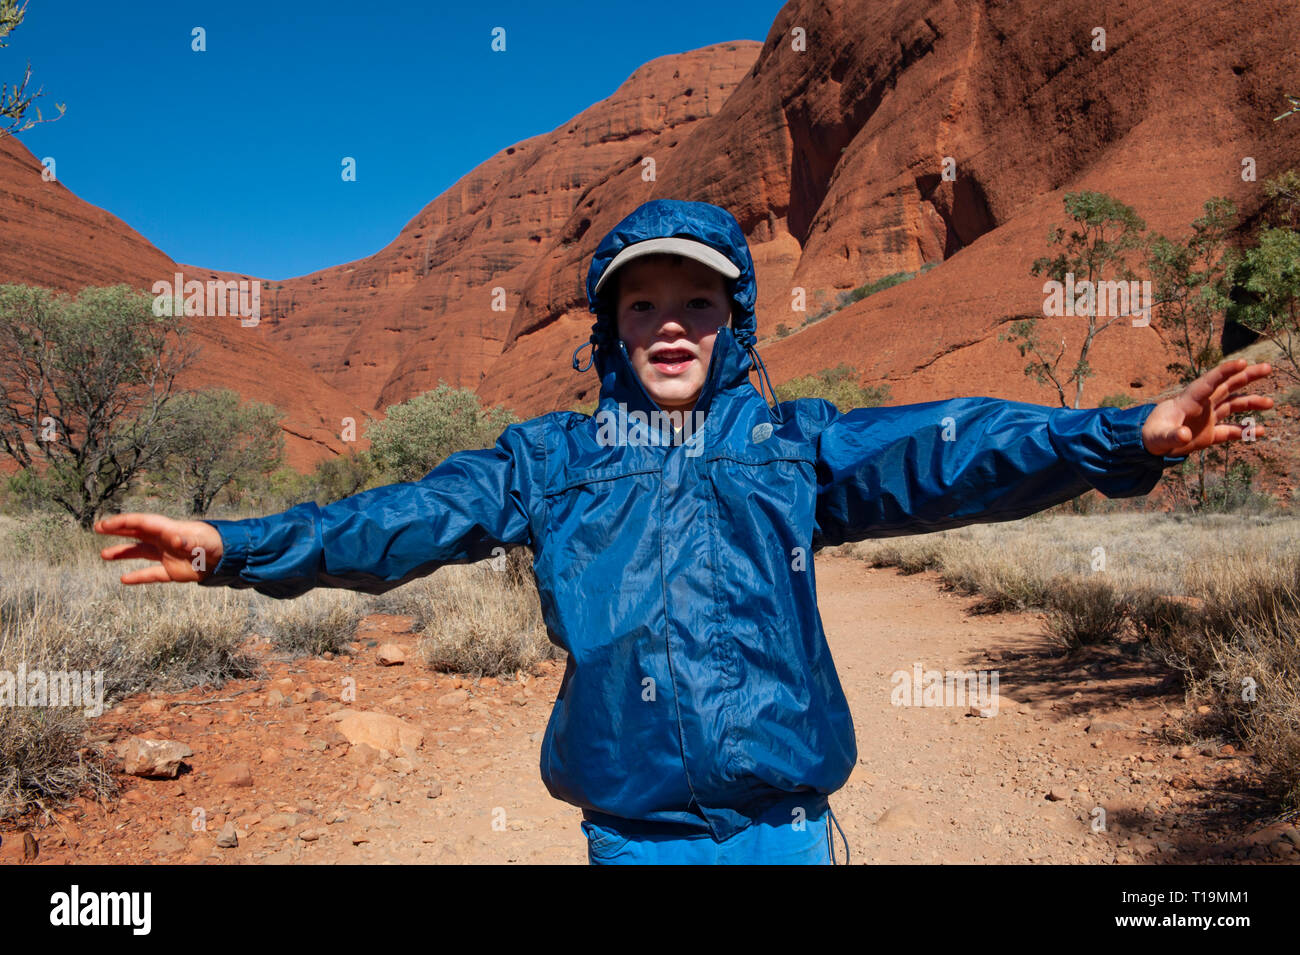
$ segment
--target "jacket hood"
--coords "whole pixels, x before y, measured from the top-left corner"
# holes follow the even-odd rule
[[[605,288],[598,297],[594,289],[614,258],[628,246],[651,238],[682,237],[705,243],[721,253],[739,269],[739,276],[725,281],[732,308],[731,324],[717,332],[708,377],[696,407],[704,411],[716,392],[746,381],[753,366],[763,367],[753,346],[756,339],[756,284],[753,263],[745,235],[736,219],[726,210],[710,203],[658,198],[641,204],[606,234],[594,251],[585,286],[590,311],[596,316],[588,342],[574,351],[573,368],[586,371],[577,358],[584,347],[593,347],[592,361],[602,382],[601,397],[612,396],[643,408],[653,404],[631,366],[617,333],[615,305]]]
[[[604,292],[598,299],[595,288],[612,260],[629,245],[652,238],[675,237],[689,238],[707,244],[727,257],[741,271],[737,278],[725,281],[733,305],[731,327],[738,342],[745,348],[755,341],[755,317],[756,285],[752,260],[746,239],[737,221],[727,210],[709,203],[666,199],[645,202],[617,224],[602,240],[593,254],[586,283],[589,310],[597,316],[590,341],[599,348],[612,346],[617,340],[614,304]]]

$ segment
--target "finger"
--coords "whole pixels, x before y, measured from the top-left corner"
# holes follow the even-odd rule
[[[1191,382],[1181,396],[1194,402],[1198,405],[1202,405],[1221,396],[1218,389],[1233,375],[1246,367],[1246,363],[1242,358],[1223,362]]]
[[[1222,386],[1224,393],[1236,391],[1244,387],[1250,383],[1266,376],[1271,372],[1271,366],[1267,363],[1260,363],[1247,366],[1230,374]]]
[[[1256,395],[1246,395],[1242,396],[1233,396],[1223,401],[1215,407],[1215,416],[1219,418],[1249,410],[1266,410],[1273,407],[1274,401],[1271,397]]]
[[[1223,424],[1215,426],[1213,436],[1213,444],[1243,439],[1244,430],[1243,426],[1237,425]],[[1266,433],[1268,429],[1264,426],[1259,425],[1254,427],[1253,433],[1256,438],[1261,435]]]
[[[95,523],[94,528],[97,532],[122,536],[138,536],[145,534],[159,535],[164,532],[168,519],[156,514],[130,512],[111,516]]]
[[[124,584],[134,584],[171,581],[170,577],[161,565],[155,565],[148,568],[144,568],[124,574],[119,580]]]
[[[155,561],[161,561],[162,555],[160,551],[151,544],[139,543],[131,543],[112,546],[104,549],[99,553],[104,560],[144,559]]]

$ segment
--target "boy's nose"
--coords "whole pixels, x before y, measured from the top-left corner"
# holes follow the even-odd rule
[[[659,330],[661,334],[665,332],[673,333],[677,332],[686,333],[686,324],[681,315],[680,310],[669,308],[662,313]]]

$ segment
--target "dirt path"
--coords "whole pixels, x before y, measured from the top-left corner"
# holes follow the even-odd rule
[[[1176,723],[1182,693],[1114,647],[1063,663],[1034,614],[965,615],[975,599],[942,592],[931,573],[907,577],[832,555],[817,561],[821,613],[856,723],[860,764],[831,804],[848,839],[852,862],[1083,862],[1300,861],[1296,828],[1250,823],[1249,756],[1164,742],[1164,730]],[[270,681],[235,681],[216,691],[131,699],[98,720],[95,738],[111,746],[133,734],[180,740],[192,749],[191,771],[172,781],[121,776],[124,798],[109,805],[82,804],[37,829],[41,863],[185,862],[200,863],[586,863],[579,810],[551,798],[539,778],[539,746],[563,667],[552,663],[524,685],[485,680],[476,685],[412,665],[380,667],[376,647],[393,642],[413,656],[415,638],[402,617],[368,617],[356,656],[268,663]],[[919,663],[927,670],[997,670],[1003,700],[995,716],[970,715],[968,706],[893,706],[891,675]],[[345,741],[336,718],[345,677],[356,680],[355,710],[386,712],[424,731],[414,757],[393,757]],[[22,860],[22,834],[5,827],[0,862]],[[219,849],[216,839],[226,822],[233,822],[239,846]]]

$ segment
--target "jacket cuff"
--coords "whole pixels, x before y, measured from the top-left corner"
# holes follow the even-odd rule
[[[209,576],[198,581],[199,586],[222,586],[240,580],[240,572],[246,564],[251,544],[249,530],[245,521],[209,519],[204,521],[214,527],[218,532],[222,542],[222,555],[218,563]]]
[[[1146,462],[1161,468],[1179,464],[1186,460],[1186,456],[1163,456],[1153,454],[1147,450],[1143,442],[1141,433],[1144,423],[1156,406],[1151,403],[1117,410],[1109,414],[1105,419],[1109,428],[1113,453],[1118,460],[1136,462]]]

